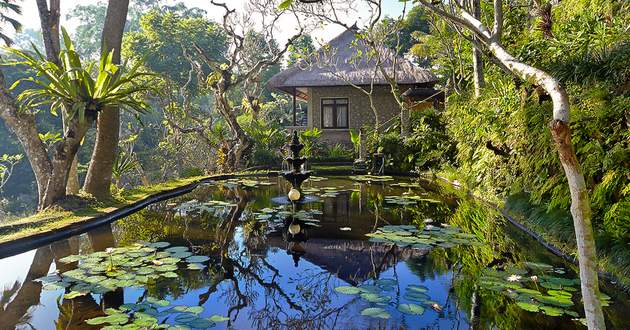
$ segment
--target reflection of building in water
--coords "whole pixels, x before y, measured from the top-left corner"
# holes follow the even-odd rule
[[[426,252],[421,250],[403,249],[389,245],[371,243],[367,241],[365,234],[372,232],[375,227],[381,225],[379,213],[366,205],[368,199],[365,187],[361,185],[360,191],[340,191],[336,197],[322,198],[321,202],[308,205],[313,209],[318,209],[322,211],[322,215],[317,217],[319,227],[314,227],[302,224],[301,230],[293,234],[289,233],[289,224],[285,225],[281,237],[276,233],[270,234],[266,243],[271,247],[286,249],[288,254],[292,255],[296,266],[301,258],[337,275],[337,277],[351,284],[359,284],[375,274],[381,273],[398,262],[406,260],[410,258],[423,256]],[[350,227],[351,231],[341,231],[340,227]]]
[[[383,272],[398,262],[425,255],[426,251],[414,249],[401,249],[393,246],[358,240],[311,238],[309,240],[299,244],[303,251],[300,258],[316,265],[334,274],[339,278],[350,284],[355,285],[363,282],[371,276]],[[273,236],[268,239],[269,246],[285,249],[287,244],[282,237]]]

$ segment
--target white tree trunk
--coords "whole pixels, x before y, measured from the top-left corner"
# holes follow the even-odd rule
[[[502,0],[494,0],[494,27],[492,32],[482,23],[472,15],[461,8],[457,9],[457,14],[443,10],[427,0],[417,0],[433,12],[455,24],[472,32],[488,47],[494,57],[500,61],[505,67],[525,81],[541,86],[551,97],[553,105],[553,119],[549,126],[569,185],[571,196],[571,211],[575,229],[580,273],[581,289],[588,329],[606,329],[601,304],[599,300],[599,291],[595,245],[591,219],[590,200],[580,165],[572,145],[569,124],[569,101],[567,93],[558,80],[544,71],[519,61],[510,54],[501,46],[500,41],[503,21]]]
[[[587,189],[580,165],[572,145],[569,124],[569,101],[567,93],[558,81],[545,72],[517,60],[495,41],[490,41],[489,48],[495,57],[525,81],[533,81],[544,88],[551,98],[553,103],[553,121],[549,124],[568,183],[571,195],[571,207],[576,237],[580,273],[581,289],[588,329],[605,329],[605,325],[599,293],[595,243],[591,221],[591,213],[590,202]]]

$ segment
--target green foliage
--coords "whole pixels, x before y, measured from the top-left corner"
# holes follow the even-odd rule
[[[368,134],[367,147],[370,153],[384,153],[387,158],[386,164],[387,170],[399,173],[407,173],[411,171],[420,171],[430,169],[438,169],[444,166],[454,163],[455,145],[447,132],[444,114],[431,109],[422,109],[412,113],[411,121],[413,130],[409,136],[403,139],[399,132],[399,126],[395,125],[382,135]]]
[[[39,50],[35,49],[36,57],[23,51],[15,49],[6,49],[11,53],[19,57],[22,61],[10,61],[9,65],[25,65],[37,73],[37,76],[25,78],[16,81],[10,89],[14,89],[23,82],[35,83],[36,88],[24,90],[17,98],[24,108],[32,108],[49,103],[51,113],[56,114],[59,109],[63,109],[71,119],[77,116],[81,122],[88,114],[93,116],[107,106],[116,106],[133,110],[142,113],[148,111],[149,105],[137,97],[138,93],[146,92],[151,90],[150,84],[138,84],[139,80],[148,74],[139,71],[139,63],[128,69],[126,63],[120,66],[112,63],[113,51],[102,55],[98,67],[94,69],[94,64],[83,64],[66,31],[62,29],[65,49],[60,52],[60,66],[47,60]]]
[[[221,62],[227,49],[227,37],[220,25],[196,13],[185,10],[160,10],[154,9],[144,14],[140,19],[140,31],[132,32],[126,34],[123,45],[123,52],[126,56],[142,60],[144,65],[152,71],[163,75],[173,82],[180,88],[185,88],[188,93],[196,94],[199,83],[196,75],[192,75],[189,82],[189,73],[191,69],[190,56],[197,56],[193,48],[194,44],[203,49],[205,54],[217,61]],[[204,65],[203,69],[206,74],[212,72],[208,66]]]
[[[15,166],[23,159],[23,155],[19,154],[13,155],[3,154],[0,158],[0,194],[3,190],[4,185],[5,186],[12,174]]]
[[[21,30],[22,26],[20,22],[13,18],[7,15],[12,14],[20,15],[22,13],[21,6],[17,4],[12,1],[0,1],[0,22],[7,23],[12,26],[15,31],[18,32]],[[14,42],[9,36],[4,33],[3,29],[0,29],[0,38],[4,41],[6,45],[10,45]]]
[[[345,161],[352,160],[353,156],[352,150],[342,144],[337,143],[331,146],[325,146],[320,154],[316,159],[318,160],[333,161]]]
[[[319,128],[315,127],[311,129],[305,130],[300,132],[300,142],[305,145],[302,151],[302,155],[308,158],[314,158],[319,155],[322,151],[323,147],[319,140],[321,136],[322,132]]]

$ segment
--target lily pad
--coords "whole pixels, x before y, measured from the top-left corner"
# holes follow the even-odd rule
[[[389,296],[384,295],[376,293],[363,293],[362,295],[361,293],[361,298],[367,301],[377,303],[382,303],[390,301],[392,298]]]
[[[211,259],[210,258],[206,256],[192,256],[187,258],[186,257],[186,261],[190,263],[202,263],[207,261]]]
[[[364,292],[359,288],[351,286],[340,286],[333,289],[337,292],[344,294],[352,295],[362,293],[360,292]]]
[[[415,315],[419,315],[423,314],[425,310],[424,307],[416,304],[399,304],[397,308],[399,311],[405,314]]]
[[[517,306],[524,310],[531,312],[538,312],[539,310],[540,305],[535,303],[527,302],[523,301],[519,301],[515,304],[517,304]]]
[[[384,309],[379,307],[370,307],[372,308],[367,308],[363,310],[362,309],[361,315],[375,318],[388,319],[392,316]]]

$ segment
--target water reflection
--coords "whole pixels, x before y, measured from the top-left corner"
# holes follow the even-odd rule
[[[229,318],[228,322],[216,324],[218,328],[250,329],[324,329],[407,329],[530,328],[569,329],[578,328],[578,324],[566,318],[554,318],[521,310],[505,295],[482,289],[477,285],[480,272],[490,266],[499,267],[528,260],[557,264],[562,263],[505,226],[499,215],[479,204],[464,200],[458,202],[431,187],[411,192],[442,199],[445,203],[410,206],[389,205],[383,202],[385,197],[409,193],[410,189],[379,185],[355,184],[343,179],[304,184],[307,188],[336,187],[335,195],[303,207],[322,212],[316,223],[290,218],[277,228],[257,218],[256,212],[271,205],[270,199],[288,188],[279,182],[274,186],[245,189],[232,185],[206,186],[175,200],[159,203],[108,226],[0,262],[11,264],[31,263],[23,279],[6,279],[0,301],[0,329],[28,328],[45,329],[91,329],[84,321],[104,314],[106,308],[117,308],[125,303],[145,301],[149,297],[169,300],[173,305],[200,306],[206,308],[201,316],[222,315]],[[179,270],[178,278],[153,282],[143,288],[126,287],[100,295],[88,295],[70,299],[60,298],[70,290],[44,291],[41,283],[33,281],[56,269],[62,272],[77,268],[77,263],[64,264],[58,260],[70,254],[87,254],[115,246],[126,246],[138,241],[165,241],[190,248],[194,253],[211,257],[203,271]],[[447,222],[475,235],[485,245],[427,249],[413,249],[365,241],[366,235],[382,225],[412,223],[423,226],[429,220],[435,225]],[[334,288],[350,285],[374,286],[380,278],[392,281],[382,289],[391,300],[372,304],[361,296],[340,294]],[[422,315],[407,315],[396,311],[396,305],[414,302],[406,295],[409,285],[424,285],[431,302]],[[226,205],[213,207],[211,212],[181,212],[175,208],[183,202],[193,199],[199,201],[225,200]],[[626,298],[605,311],[613,327],[619,325]],[[382,319],[361,316],[361,310],[375,306],[384,308],[391,317]]]

